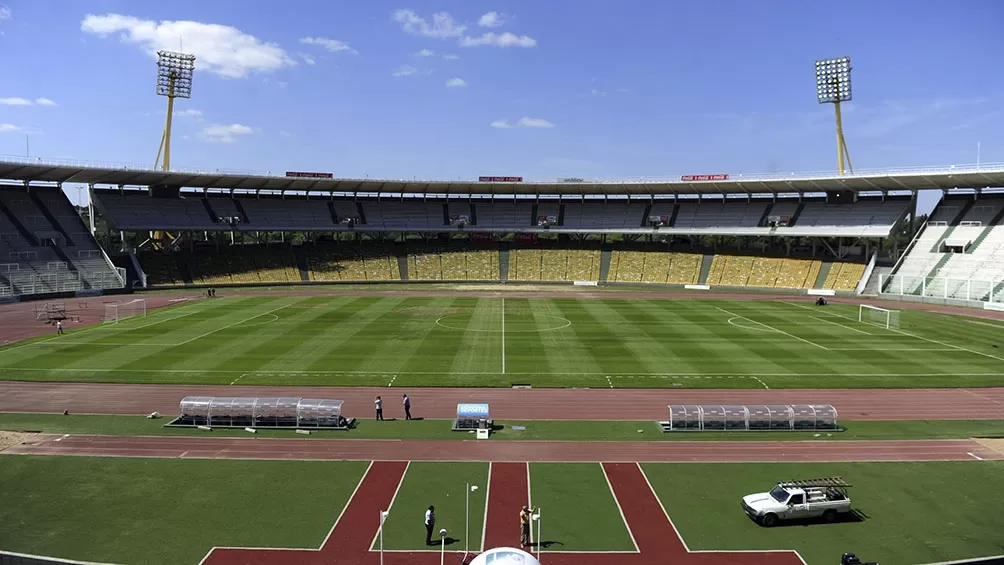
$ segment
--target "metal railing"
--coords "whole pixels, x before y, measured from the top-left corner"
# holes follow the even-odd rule
[[[973,279],[901,274],[893,274],[879,277],[879,295],[910,296],[943,299],[951,299],[994,303],[1004,301],[1004,279],[994,280]]]

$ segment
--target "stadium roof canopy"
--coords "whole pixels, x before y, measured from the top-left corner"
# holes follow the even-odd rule
[[[368,193],[485,194],[596,195],[705,194],[765,194],[840,191],[906,191],[936,189],[1004,187],[1004,164],[868,171],[841,176],[832,173],[810,174],[734,175],[723,181],[689,181],[645,178],[628,181],[596,181],[569,179],[575,181],[522,182],[432,181],[380,179],[322,179],[212,171],[162,171],[113,165],[101,166],[51,162],[30,158],[0,158],[0,178],[12,181],[38,181],[114,185],[162,185],[197,188],[311,192]]]

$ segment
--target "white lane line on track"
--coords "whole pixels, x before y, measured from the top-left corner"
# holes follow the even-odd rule
[[[967,454],[977,460],[982,461],[983,461],[983,458],[974,454],[971,452],[967,452]]]

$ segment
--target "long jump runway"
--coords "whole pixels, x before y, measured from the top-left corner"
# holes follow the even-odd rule
[[[121,414],[176,413],[184,396],[241,396],[329,398],[344,401],[343,412],[346,416],[365,417],[371,415],[374,396],[408,392],[415,415],[431,419],[450,419],[455,417],[457,403],[474,402],[490,404],[493,418],[503,420],[662,420],[668,419],[667,404],[832,404],[841,420],[937,420],[1004,419],[1004,388],[944,389],[706,389],[672,390],[634,389],[540,389],[466,388],[406,389],[382,387],[319,387],[66,383],[0,381],[0,412],[70,413]]]
[[[847,441],[709,441],[585,442],[442,440],[331,440],[327,439],[134,436],[44,435],[31,442],[7,448],[4,453],[17,454],[219,459],[408,461],[569,462],[822,462],[1004,460],[1004,455],[973,440]]]

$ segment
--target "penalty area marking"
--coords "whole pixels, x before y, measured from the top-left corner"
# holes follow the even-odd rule
[[[241,379],[247,376],[249,374],[245,373],[242,373],[242,374],[233,380],[230,384],[230,385],[234,385],[235,384]]]

